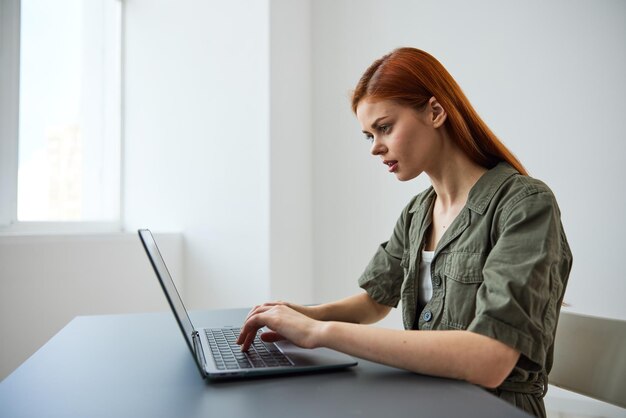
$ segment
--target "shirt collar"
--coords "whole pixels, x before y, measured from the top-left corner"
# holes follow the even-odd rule
[[[504,182],[511,176],[519,172],[506,162],[501,162],[494,167],[483,174],[470,191],[466,205],[470,209],[482,215],[485,211],[494,195]],[[423,199],[417,199],[408,211],[412,213],[423,207],[428,208],[436,195],[432,185],[425,193]]]
[[[470,191],[466,205],[470,209],[482,215],[485,211],[496,192],[508,178],[515,174],[518,174],[518,171],[506,162],[501,162],[493,168],[484,173],[472,188]]]

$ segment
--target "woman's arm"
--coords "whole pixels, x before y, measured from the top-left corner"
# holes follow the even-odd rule
[[[370,297],[368,293],[364,292],[333,302],[319,305],[311,307],[313,314],[313,318],[323,321],[333,321],[346,322],[360,324],[371,324],[379,321],[386,317],[392,308],[388,306],[380,304]]]
[[[275,306],[281,305],[286,306],[299,312],[313,319],[324,321],[334,321],[347,322],[361,324],[371,324],[379,321],[385,317],[390,312],[391,307],[384,305],[378,303],[365,292],[339,300],[324,304],[309,306],[300,305],[287,302],[270,302],[253,308],[248,315],[248,318],[254,314],[263,312],[270,309]]]
[[[371,327],[365,325],[331,321],[327,322],[314,320],[284,305],[276,305],[266,310],[249,316],[244,325],[238,342],[242,345],[242,350],[247,350],[257,330],[265,326],[296,344],[300,346],[310,348],[324,346],[358,357],[423,374],[460,379],[489,388],[496,388],[508,376],[519,358],[519,352],[497,340],[467,331],[414,331],[394,330]]]
[[[354,356],[423,374],[460,379],[488,388],[498,387],[511,372],[519,357],[518,351],[496,340],[479,334],[466,331],[411,331],[384,329],[353,324],[331,322],[320,325],[315,345],[328,347]]]

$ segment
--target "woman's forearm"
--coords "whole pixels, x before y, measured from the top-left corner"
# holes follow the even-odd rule
[[[332,321],[347,322],[359,324],[369,324],[377,322],[385,317],[391,309],[391,307],[379,304],[370,297],[367,293],[363,292],[337,301],[319,305],[313,307],[310,313],[312,318],[323,321]]]
[[[463,380],[486,387],[497,387],[509,375],[519,356],[517,351],[494,339],[467,331],[410,331],[385,329],[361,325],[336,322],[327,322],[320,325],[316,345],[328,347],[354,356],[423,374],[446,377]]]

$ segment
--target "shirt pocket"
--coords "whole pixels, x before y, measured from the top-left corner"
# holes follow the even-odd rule
[[[483,282],[483,269],[485,258],[482,254],[470,253],[452,253],[447,255],[443,270],[443,274],[445,279],[445,287],[444,304],[442,324],[452,329],[466,329],[472,321],[476,314],[476,298],[478,290]]]

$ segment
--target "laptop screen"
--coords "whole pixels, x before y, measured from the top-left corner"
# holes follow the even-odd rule
[[[160,282],[167,299],[183,333],[192,354],[195,353],[192,335],[194,328],[188,315],[183,303],[171,277],[154,239],[150,231],[146,229],[140,229],[138,233],[156,274]]]

